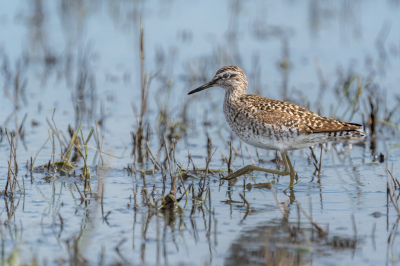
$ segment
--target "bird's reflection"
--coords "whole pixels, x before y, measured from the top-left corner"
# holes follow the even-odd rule
[[[288,222],[284,219],[280,220],[274,220],[268,223],[257,226],[250,229],[245,229],[241,231],[236,239],[232,242],[225,258],[224,265],[303,265],[312,263],[314,257],[327,256],[339,249],[355,250],[357,245],[360,245],[361,241],[352,237],[347,238],[335,236],[319,236],[313,233],[313,229],[292,227],[287,226]]]

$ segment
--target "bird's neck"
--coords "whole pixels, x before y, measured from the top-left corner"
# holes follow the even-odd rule
[[[230,87],[225,90],[225,102],[230,102],[230,103],[234,102],[244,95],[246,94],[246,92],[247,86],[243,85],[241,86]]]

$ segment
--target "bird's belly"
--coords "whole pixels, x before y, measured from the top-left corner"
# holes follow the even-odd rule
[[[314,145],[328,141],[326,134],[318,134],[302,135],[304,134],[297,135],[288,131],[286,132],[276,133],[276,135],[262,134],[264,135],[248,134],[242,134],[242,132],[235,132],[242,141],[246,143],[255,147],[270,150],[284,151],[295,150],[303,148],[307,148]]]
[[[266,124],[257,124],[253,123],[251,124],[235,123],[235,121],[228,121],[228,123],[236,135],[244,142],[255,147],[270,150],[284,151],[293,150],[310,147],[323,142],[329,141],[327,134],[312,134],[306,135],[301,133],[295,129],[283,126],[270,125]]]
[[[289,149],[288,144],[292,144],[293,138],[295,134],[286,128],[282,128],[282,130],[279,130],[275,127],[266,125],[262,127],[253,125],[254,126],[243,126],[239,124],[234,125],[230,127],[238,137],[244,142],[255,147],[264,149],[281,151]]]
[[[249,136],[245,137],[238,135],[241,140],[246,143],[255,147],[270,150],[277,150],[279,151],[284,150],[284,146],[281,142],[267,138],[262,138],[258,136]]]

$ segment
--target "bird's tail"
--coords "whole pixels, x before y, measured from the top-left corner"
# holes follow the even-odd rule
[[[367,136],[367,133],[360,131],[359,131],[353,130],[355,131],[351,131],[345,132],[349,134],[351,138],[363,138]]]

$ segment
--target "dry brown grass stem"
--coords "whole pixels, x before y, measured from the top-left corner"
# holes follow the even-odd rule
[[[156,207],[151,203],[150,198],[148,194],[147,190],[144,186],[142,189],[142,190],[145,196],[146,202],[147,206],[148,204],[149,209],[152,208]]]
[[[210,137],[209,137],[207,133],[207,155],[209,159],[211,157],[212,147],[212,141]]]
[[[82,203],[85,199],[85,198],[81,192],[76,182],[74,182],[75,185],[80,195]]]
[[[9,177],[10,178],[12,173],[13,179],[15,182],[11,183],[10,188],[11,193],[13,196],[13,192],[15,185],[15,183],[17,184],[21,194],[22,192],[22,190],[21,189],[15,173],[12,169],[11,166],[11,164],[8,160],[9,170],[11,173]]]
[[[313,165],[315,166],[315,170],[313,174],[314,175],[318,173],[318,175],[319,179],[321,175],[321,171],[322,157],[323,147],[321,144],[321,147],[320,160],[318,161],[314,152],[313,147],[309,147],[311,151],[311,154],[314,160]]]
[[[192,159],[191,154],[189,154],[189,160],[192,164],[194,173],[195,171],[196,173],[198,169],[194,163],[193,158]]]
[[[171,162],[168,150],[167,142],[164,134],[163,138],[164,137],[165,150],[167,155],[167,159],[168,161],[170,174],[171,180],[171,189],[170,193],[175,196],[176,191],[175,184],[175,178],[172,173]]]
[[[275,189],[272,189],[273,194],[277,204],[280,210],[284,217],[287,217],[287,215],[286,211],[285,211],[283,206],[281,204],[279,200],[276,192]]]
[[[248,154],[251,160],[253,165],[255,165],[255,163],[247,147],[248,146],[245,147]]]
[[[65,148],[66,148],[63,142],[60,137],[60,133],[58,129],[54,120],[54,116],[55,112],[56,109],[53,110],[52,120],[53,124],[51,124],[49,119],[46,116],[46,122],[49,126],[51,130],[54,134],[57,139],[58,139],[60,147],[60,156],[61,156],[60,160],[63,160],[63,150],[65,153]]]
[[[319,234],[326,235],[328,234],[328,231],[321,227],[307,212],[301,207],[300,203],[297,203],[297,205],[305,216],[309,219],[312,225],[318,230]]]
[[[240,196],[244,201],[249,208],[251,208],[251,205],[244,196],[243,194],[239,193]]]
[[[96,143],[100,154],[100,158],[102,165],[103,167],[104,165],[104,163],[102,155],[102,145],[100,145],[100,137],[98,127],[98,121],[96,118],[95,122],[96,128],[96,133],[97,139]]]
[[[203,193],[205,189],[205,183],[206,185],[209,169],[209,163],[211,160],[211,158],[206,158],[206,164],[205,175],[203,181],[203,185],[200,189],[199,187],[199,192],[197,197],[200,198],[201,198]]]
[[[185,192],[185,194],[187,197],[188,199],[189,197],[189,195],[186,189],[183,178],[182,179],[182,174],[179,174],[178,176],[181,182]]]
[[[63,165],[61,169],[63,171],[66,164],[67,163],[68,163],[71,153],[71,150],[74,145],[74,144],[76,140],[82,124],[82,122],[81,122],[77,130],[77,131],[74,132],[74,134],[70,140],[69,146],[62,157]]]
[[[7,180],[5,188],[5,194],[8,195],[7,191],[9,186],[10,192],[10,196],[12,197],[13,195],[13,191],[16,183],[18,186],[21,194],[22,192],[19,183],[17,179],[18,168],[16,150],[14,139],[14,135],[12,131],[10,135],[9,133],[7,128],[5,128],[5,132],[7,137],[10,148],[10,155],[8,163],[8,173]],[[12,169],[12,162],[14,165],[14,169]],[[14,179],[15,182],[13,182]]]
[[[387,169],[386,171],[390,174],[390,179],[388,174],[387,176],[387,191],[394,206],[397,212],[398,216],[400,216],[400,208],[399,204],[397,200],[395,187],[396,183],[394,178],[391,172]]]
[[[208,173],[210,172],[209,168],[209,164],[211,161],[211,160],[217,149],[218,148],[216,148],[213,153],[212,153],[210,157],[206,158],[206,163],[205,174],[203,182],[203,184],[202,188],[199,188],[198,198],[201,198],[203,193],[205,190],[205,185],[207,181]]]
[[[144,36],[144,32],[141,17],[140,20],[140,68],[141,74],[140,72],[141,86],[141,104],[140,113],[137,112],[133,102],[132,105],[135,115],[138,120],[138,126],[135,134],[134,135],[134,140],[135,144],[134,149],[134,158],[135,162],[143,163],[142,145],[144,140],[147,140],[148,134],[145,137],[144,132],[145,125],[143,123],[147,108],[147,102],[151,83],[153,79],[158,73],[153,74],[149,74],[145,71],[145,67]],[[145,149],[145,153],[146,159],[148,155]]]
[[[156,164],[160,170],[163,171],[163,169],[160,164],[159,164],[157,160],[153,155],[149,146],[148,141],[146,141],[146,145],[150,155],[151,155],[152,158],[155,166]]]

